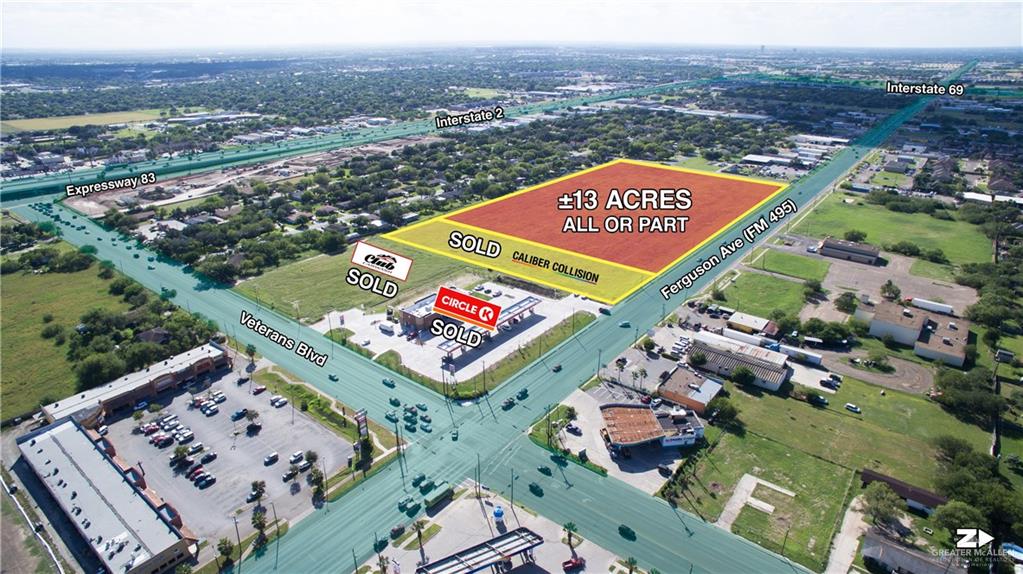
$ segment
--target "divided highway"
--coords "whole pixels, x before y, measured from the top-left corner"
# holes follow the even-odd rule
[[[63,228],[65,240],[76,245],[96,245],[99,259],[110,259],[125,273],[158,293],[163,288],[177,290],[176,304],[215,320],[221,329],[244,343],[254,343],[261,354],[328,394],[353,407],[366,407],[371,418],[383,422],[391,395],[410,403],[426,403],[434,419],[434,433],[415,432],[405,456],[337,501],[311,514],[259,557],[249,558],[243,565],[244,572],[303,572],[344,571],[371,556],[374,536],[385,537],[392,526],[411,519],[397,510],[397,501],[407,493],[416,494],[408,479],[419,472],[456,483],[472,475],[479,459],[485,485],[508,494],[510,471],[520,473],[517,500],[557,522],[575,521],[581,535],[621,556],[636,556],[642,569],[656,568],[663,572],[801,572],[805,569],[742,538],[713,526],[612,478],[605,478],[571,464],[547,478],[535,471],[536,466],[550,463],[547,452],[529,443],[524,432],[549,404],[556,404],[594,374],[599,349],[608,360],[634,341],[635,330],[617,327],[625,319],[644,332],[662,318],[662,311],[681,305],[687,293],[680,293],[665,301],[658,292],[661,286],[684,274],[696,260],[715,254],[719,244],[736,237],[741,229],[787,198],[805,207],[903,123],[926,106],[928,98],[921,98],[886,119],[814,172],[793,184],[775,199],[614,308],[612,317],[602,317],[527,367],[487,397],[472,404],[450,404],[440,396],[332,342],[303,325],[264,308],[234,292],[202,284],[175,264],[157,261],[149,271],[146,250],[138,260],[118,237],[80,216],[76,219],[86,230]],[[242,310],[251,313],[276,330],[332,355],[323,369],[244,328],[239,322]],[[508,411],[501,410],[499,404],[525,386],[531,397]],[[699,279],[689,293],[703,288],[729,266],[726,262]],[[46,220],[48,216],[23,205],[15,211],[33,220]],[[637,533],[633,541],[618,536],[618,525],[626,524]],[[535,496],[524,486],[533,481],[542,484],[544,497]],[[380,383],[385,376],[399,381],[397,389],[388,389]],[[56,204],[54,212],[68,219],[76,214]],[[460,440],[451,441],[449,431],[458,427]],[[553,364],[562,364],[561,373],[550,372]],[[339,382],[329,381],[329,373],[337,373]],[[970,65],[962,67],[952,79],[965,72]],[[737,260],[746,253],[737,253],[729,259]]]

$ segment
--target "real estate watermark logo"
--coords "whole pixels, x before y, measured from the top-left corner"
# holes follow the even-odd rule
[[[993,536],[980,529],[974,528],[960,528],[956,530],[956,535],[959,537],[956,542],[956,548],[963,549],[978,549],[988,545],[994,540]]]

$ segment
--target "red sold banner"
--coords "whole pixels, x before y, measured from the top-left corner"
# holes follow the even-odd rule
[[[496,330],[497,321],[501,310],[500,306],[494,304],[461,292],[444,287],[440,287],[432,310],[445,316],[490,330]]]

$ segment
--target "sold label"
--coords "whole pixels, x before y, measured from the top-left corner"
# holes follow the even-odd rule
[[[434,312],[493,331],[496,327],[501,308],[497,305],[458,291],[453,290],[446,287],[440,287],[433,308]]]

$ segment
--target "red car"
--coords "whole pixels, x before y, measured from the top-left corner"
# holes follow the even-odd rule
[[[640,400],[642,404],[649,404],[652,400],[650,396],[646,395],[643,395]]]
[[[252,393],[253,395],[257,395],[265,391],[266,390],[266,386],[262,385],[260,385],[253,388]]]
[[[569,572],[578,570],[584,568],[586,563],[584,557],[576,556],[571,559],[567,560],[562,563],[562,567],[565,572]]]
[[[159,430],[158,426],[154,424],[150,424],[143,427],[143,435],[151,435]]]
[[[204,469],[204,467],[200,465],[196,468],[188,475],[188,479],[192,480],[198,477],[199,475],[203,473]]]

